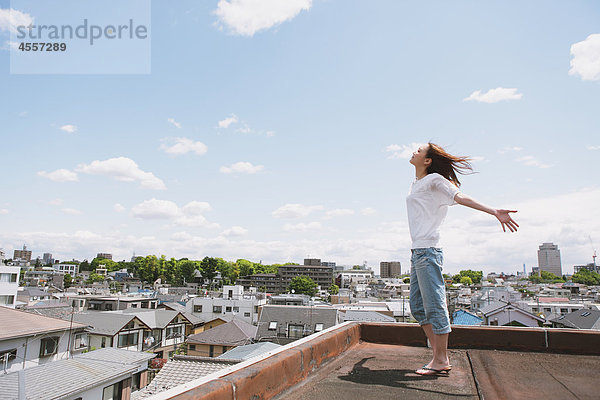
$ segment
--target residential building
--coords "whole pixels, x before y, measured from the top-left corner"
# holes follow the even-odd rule
[[[378,322],[396,322],[395,318],[375,311],[357,310],[349,310],[341,314],[340,318],[344,321]]]
[[[329,267],[333,268],[335,271],[336,266],[336,262],[330,262],[322,261],[321,264],[322,266]]]
[[[538,255],[538,266],[540,271],[546,271],[551,273],[559,277],[563,276],[562,275],[562,271],[560,249],[559,251],[558,246],[552,243],[544,243],[539,246]]]
[[[384,288],[379,290],[378,294],[380,297],[387,298],[408,297],[410,293],[410,284],[398,282],[399,283],[390,282],[386,282]]]
[[[257,341],[268,341],[280,344],[286,344],[298,339],[323,330],[335,325],[338,323],[338,312],[336,308],[329,306],[315,306],[311,307],[303,306],[288,306],[266,305],[261,308],[258,326]]]
[[[17,294],[17,301],[25,305],[30,306],[42,301],[53,299],[51,294],[37,287],[19,287]]]
[[[96,258],[112,260],[112,256],[113,257],[111,253],[97,253],[97,254]]]
[[[67,274],[67,273],[73,276],[77,275],[79,272],[79,264],[72,263],[68,262],[69,263],[61,263],[53,264],[52,268],[53,268],[55,272],[62,274]]]
[[[238,278],[236,281],[236,284],[243,286],[245,290],[250,290],[251,287],[258,288],[258,290],[262,292],[273,293],[281,293],[285,292],[287,288],[284,283],[281,279],[279,275],[275,274],[254,274],[247,276]]]
[[[310,278],[321,288],[327,290],[333,283],[333,268],[329,267],[321,266],[319,261],[319,265],[283,265],[278,268],[278,275],[282,278],[285,288],[289,287],[291,281],[294,277],[304,275]],[[311,259],[305,261],[311,262]]]
[[[542,325],[546,321],[534,314],[533,314],[510,303],[501,301],[496,301],[480,309],[483,316],[483,325],[500,326],[518,326],[537,327]]]
[[[143,331],[144,351],[151,351],[158,355],[158,358],[171,358],[178,346],[184,342],[186,333],[191,330],[192,322],[181,312],[163,309],[148,310],[134,309],[130,308],[125,310],[114,312],[134,315],[149,328],[151,332]]]
[[[128,308],[147,309],[156,309],[159,301],[154,297],[130,295],[132,296],[113,296],[91,295],[80,295],[75,297],[84,300],[85,302],[84,306],[86,310],[101,311],[106,311],[123,310]]]
[[[62,359],[66,359],[70,354],[80,352],[87,349],[88,335],[85,329],[87,325],[76,322],[71,323],[67,321],[26,312],[5,307],[0,307],[0,368],[5,374]]]
[[[307,258],[309,259],[304,259],[304,264],[302,265],[309,266],[322,266],[322,264],[321,259],[311,258]]]
[[[186,311],[205,321],[209,321],[219,317],[224,316],[243,321],[250,324],[256,324],[258,321],[258,310],[259,306],[266,304],[266,299],[253,295],[247,295],[243,293],[244,287],[239,285],[233,286],[224,285],[222,292],[222,297],[215,298],[213,297],[195,297],[188,301],[186,305]]]
[[[392,261],[386,262],[382,261],[380,264],[380,278],[396,278],[401,276],[401,262],[397,261]]]
[[[526,301],[517,302],[516,304],[523,309],[537,315],[543,314],[546,319],[557,317],[561,315],[565,315],[584,308],[584,304],[580,303],[569,303],[568,301],[558,302],[545,302],[543,297],[539,297],[537,301]]]
[[[27,249],[26,245],[23,245],[23,249],[19,250],[15,249],[13,255],[13,261],[18,259],[23,261],[30,262],[31,260],[32,255],[32,251],[28,250]]]
[[[27,369],[21,373],[15,372],[0,376],[0,395],[4,399],[29,399],[44,400],[67,399],[112,399],[129,400],[132,393],[144,387],[147,381],[147,370],[148,360],[153,358],[154,354],[142,353],[110,348],[106,348],[75,356],[69,359],[64,359]]]
[[[341,288],[349,288],[353,284],[367,284],[372,280],[374,275],[372,270],[347,270],[337,273],[336,284]]]
[[[0,262],[0,306],[15,308],[19,285],[20,267],[6,266]]]
[[[591,272],[595,272],[600,273],[600,267],[598,264],[597,266],[595,262],[594,263],[590,263],[585,265],[578,265],[574,266],[574,273],[577,273],[584,269],[589,271]]]
[[[111,312],[89,312],[85,313],[78,313],[73,315],[73,320],[81,324],[88,326],[89,338],[89,347],[98,349],[103,348],[112,347],[135,351],[143,351],[149,349],[152,345],[144,343],[144,339],[152,334],[152,329],[143,322],[136,315]]]
[[[268,300],[268,304],[277,305],[292,305],[301,306],[303,305],[308,306],[311,300],[310,296],[301,294],[283,294],[279,295],[270,296]]]
[[[515,290],[511,287],[497,286],[491,286],[487,287],[482,287],[480,291],[474,294],[471,298],[471,311],[475,312],[480,310],[485,306],[498,301],[510,302],[513,303],[519,301],[522,297],[522,293]]]
[[[5,259],[5,254],[3,250],[1,248],[0,251],[0,264],[3,264]]]
[[[188,355],[207,357],[216,357],[235,347],[253,343],[257,332],[257,327],[240,320],[233,320],[229,322],[204,331],[201,333],[189,336],[186,341],[188,348]]]
[[[560,328],[585,329],[591,329],[600,330],[600,311],[591,309],[582,309],[563,315],[551,320],[553,327]]]

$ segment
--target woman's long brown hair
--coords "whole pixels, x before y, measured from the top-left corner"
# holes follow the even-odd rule
[[[427,174],[437,173],[454,183],[459,188],[461,184],[457,177],[457,173],[462,175],[472,173],[473,169],[470,163],[473,160],[469,157],[452,155],[447,152],[439,145],[429,142],[426,157],[432,160],[431,164],[427,168]]]

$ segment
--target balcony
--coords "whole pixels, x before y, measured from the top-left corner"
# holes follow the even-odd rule
[[[369,323],[348,322],[296,341],[276,350],[159,394],[153,399],[284,399],[296,400],[312,398],[335,399],[445,399],[450,398],[483,399],[539,398],[548,399],[597,398],[597,372],[600,368],[600,332],[563,329],[496,327],[454,327],[450,337],[450,357],[453,369],[448,377],[425,377],[414,374],[414,370],[429,361],[432,351],[426,347],[426,338],[418,325],[401,323]]]

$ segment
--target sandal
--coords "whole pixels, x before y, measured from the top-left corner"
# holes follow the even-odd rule
[[[415,371],[416,374],[424,376],[448,376],[450,371],[451,371],[452,367],[451,365],[448,366],[442,369],[436,369],[425,366]],[[425,371],[423,372],[418,372],[420,371]]]

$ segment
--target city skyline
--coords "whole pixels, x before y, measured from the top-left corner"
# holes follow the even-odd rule
[[[537,265],[537,249],[541,243],[552,242],[560,247],[564,273],[573,273],[573,266],[590,263],[600,239],[600,194],[595,165],[600,152],[596,106],[600,88],[600,5],[588,2],[423,3],[289,0],[283,8],[275,0],[263,14],[254,12],[245,0],[204,2],[152,3],[152,70],[148,75],[10,75],[10,2],[0,1],[0,81],[4,95],[0,101],[1,137],[5,151],[0,159],[4,189],[0,204],[0,246],[8,257],[25,243],[35,256],[48,252],[60,260],[89,257],[106,250],[117,260],[129,260],[133,253],[200,259],[207,256],[277,263],[300,262],[309,255],[348,266],[366,261],[377,272],[380,261],[399,260],[405,272],[410,265],[410,241],[404,200],[415,173],[407,158],[417,145],[431,140],[453,152],[474,157],[475,174],[462,177],[462,191],[492,206],[519,210],[514,217],[521,227],[517,233],[504,233],[494,217],[452,206],[442,230],[445,274],[471,267],[489,272],[514,272]],[[23,9],[17,14],[24,20],[40,18]]]

